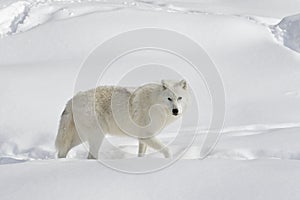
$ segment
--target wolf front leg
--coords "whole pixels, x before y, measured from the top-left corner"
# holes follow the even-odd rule
[[[144,157],[145,154],[147,149],[147,145],[139,139],[139,146],[138,153],[138,157]]]
[[[140,139],[142,143],[144,143],[148,146],[156,150],[161,152],[164,156],[166,158],[171,158],[172,156],[172,155],[168,147],[161,142],[161,141],[154,137],[149,138],[141,139]]]

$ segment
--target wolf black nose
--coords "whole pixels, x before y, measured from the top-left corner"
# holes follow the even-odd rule
[[[178,111],[179,113],[178,109],[173,109],[172,111],[173,115],[178,115]]]

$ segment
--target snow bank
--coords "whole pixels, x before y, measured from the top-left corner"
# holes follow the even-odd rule
[[[289,16],[284,18],[276,25],[271,27],[272,32],[277,39],[285,46],[295,51],[300,53],[300,14],[296,14],[298,15]]]

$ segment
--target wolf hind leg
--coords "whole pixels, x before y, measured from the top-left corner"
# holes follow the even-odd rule
[[[70,150],[76,146],[80,145],[82,142],[77,133],[75,135],[74,133],[74,138],[73,138],[71,143],[67,146],[62,149],[61,148],[58,152],[58,158],[66,158],[68,153],[69,153]]]
[[[98,159],[98,157],[99,151],[103,141],[104,135],[101,133],[99,133],[95,135],[97,137],[89,138],[88,142],[89,144],[89,153],[87,158],[90,159]]]
[[[55,143],[55,147],[56,147],[58,153],[57,156],[59,158],[65,158],[70,150],[74,147],[82,143],[79,137],[74,123],[72,111],[69,104],[67,104],[67,105],[63,113],[62,113],[58,132]]]

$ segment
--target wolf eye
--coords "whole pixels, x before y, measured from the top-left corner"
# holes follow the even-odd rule
[[[170,98],[167,99],[170,101],[172,101],[172,99]]]
[[[181,100],[182,98],[183,97],[178,97],[178,100]]]

